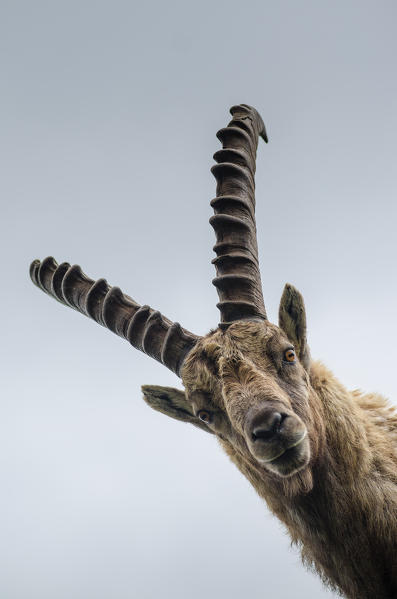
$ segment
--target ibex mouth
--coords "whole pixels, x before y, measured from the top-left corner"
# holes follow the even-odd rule
[[[288,447],[283,449],[275,456],[269,459],[265,459],[261,460],[262,462],[267,463],[271,463],[277,460],[281,457],[289,453],[290,456],[293,453],[292,450],[302,443],[305,438],[306,438],[307,434],[307,430],[305,430],[300,438],[294,443]]]
[[[310,458],[310,445],[306,430],[302,437],[295,444],[284,450],[275,457],[262,463],[266,469],[282,477],[287,477],[291,476],[304,468],[308,465]]]

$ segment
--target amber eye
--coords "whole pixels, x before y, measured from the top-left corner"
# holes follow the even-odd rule
[[[210,423],[212,419],[212,415],[209,411],[205,410],[200,410],[197,414],[198,418],[202,421],[208,424],[209,423]]]
[[[287,349],[284,353],[284,358],[287,362],[292,363],[296,361],[296,355],[294,350],[292,349]]]

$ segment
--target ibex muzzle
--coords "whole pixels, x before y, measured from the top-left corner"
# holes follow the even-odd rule
[[[253,456],[269,470],[283,476],[290,476],[307,464],[310,458],[310,449],[307,437],[307,430],[303,422],[291,410],[287,410],[282,403],[272,402],[270,406],[266,401],[260,409],[252,408],[247,415],[245,430],[245,435],[248,447]]]

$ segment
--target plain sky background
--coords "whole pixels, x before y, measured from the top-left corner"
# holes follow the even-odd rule
[[[53,301],[34,287],[27,276],[30,260],[47,256],[80,264],[90,277],[105,277],[141,303],[148,303],[199,335],[218,323],[217,292],[211,284],[214,234],[208,223],[216,184],[209,170],[219,145],[214,133],[229,121],[229,106],[243,102],[255,106],[264,118],[271,143],[260,145],[257,164],[257,224],[264,295],[270,317],[275,320],[284,282],[294,283],[305,295],[312,355],[328,364],[347,386],[380,391],[396,402],[396,269],[397,10],[395,1],[257,1],[199,2],[3,1],[0,8],[1,118],[2,391],[1,396],[0,595],[2,599],[198,599],[331,598],[314,575],[305,571],[282,528],[210,435],[151,411],[141,399],[140,384],[180,385],[173,374],[95,323]]]

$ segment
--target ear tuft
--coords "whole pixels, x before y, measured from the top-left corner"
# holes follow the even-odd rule
[[[212,432],[200,419],[195,416],[184,392],[175,388],[149,385],[142,386],[143,397],[146,403],[152,408],[168,416],[181,421],[188,422],[208,432]]]
[[[294,346],[300,360],[306,370],[309,370],[310,364],[310,353],[307,343],[306,320],[306,315],[303,297],[297,289],[292,284],[286,283],[280,302],[279,313],[279,327],[284,331],[288,338]]]

